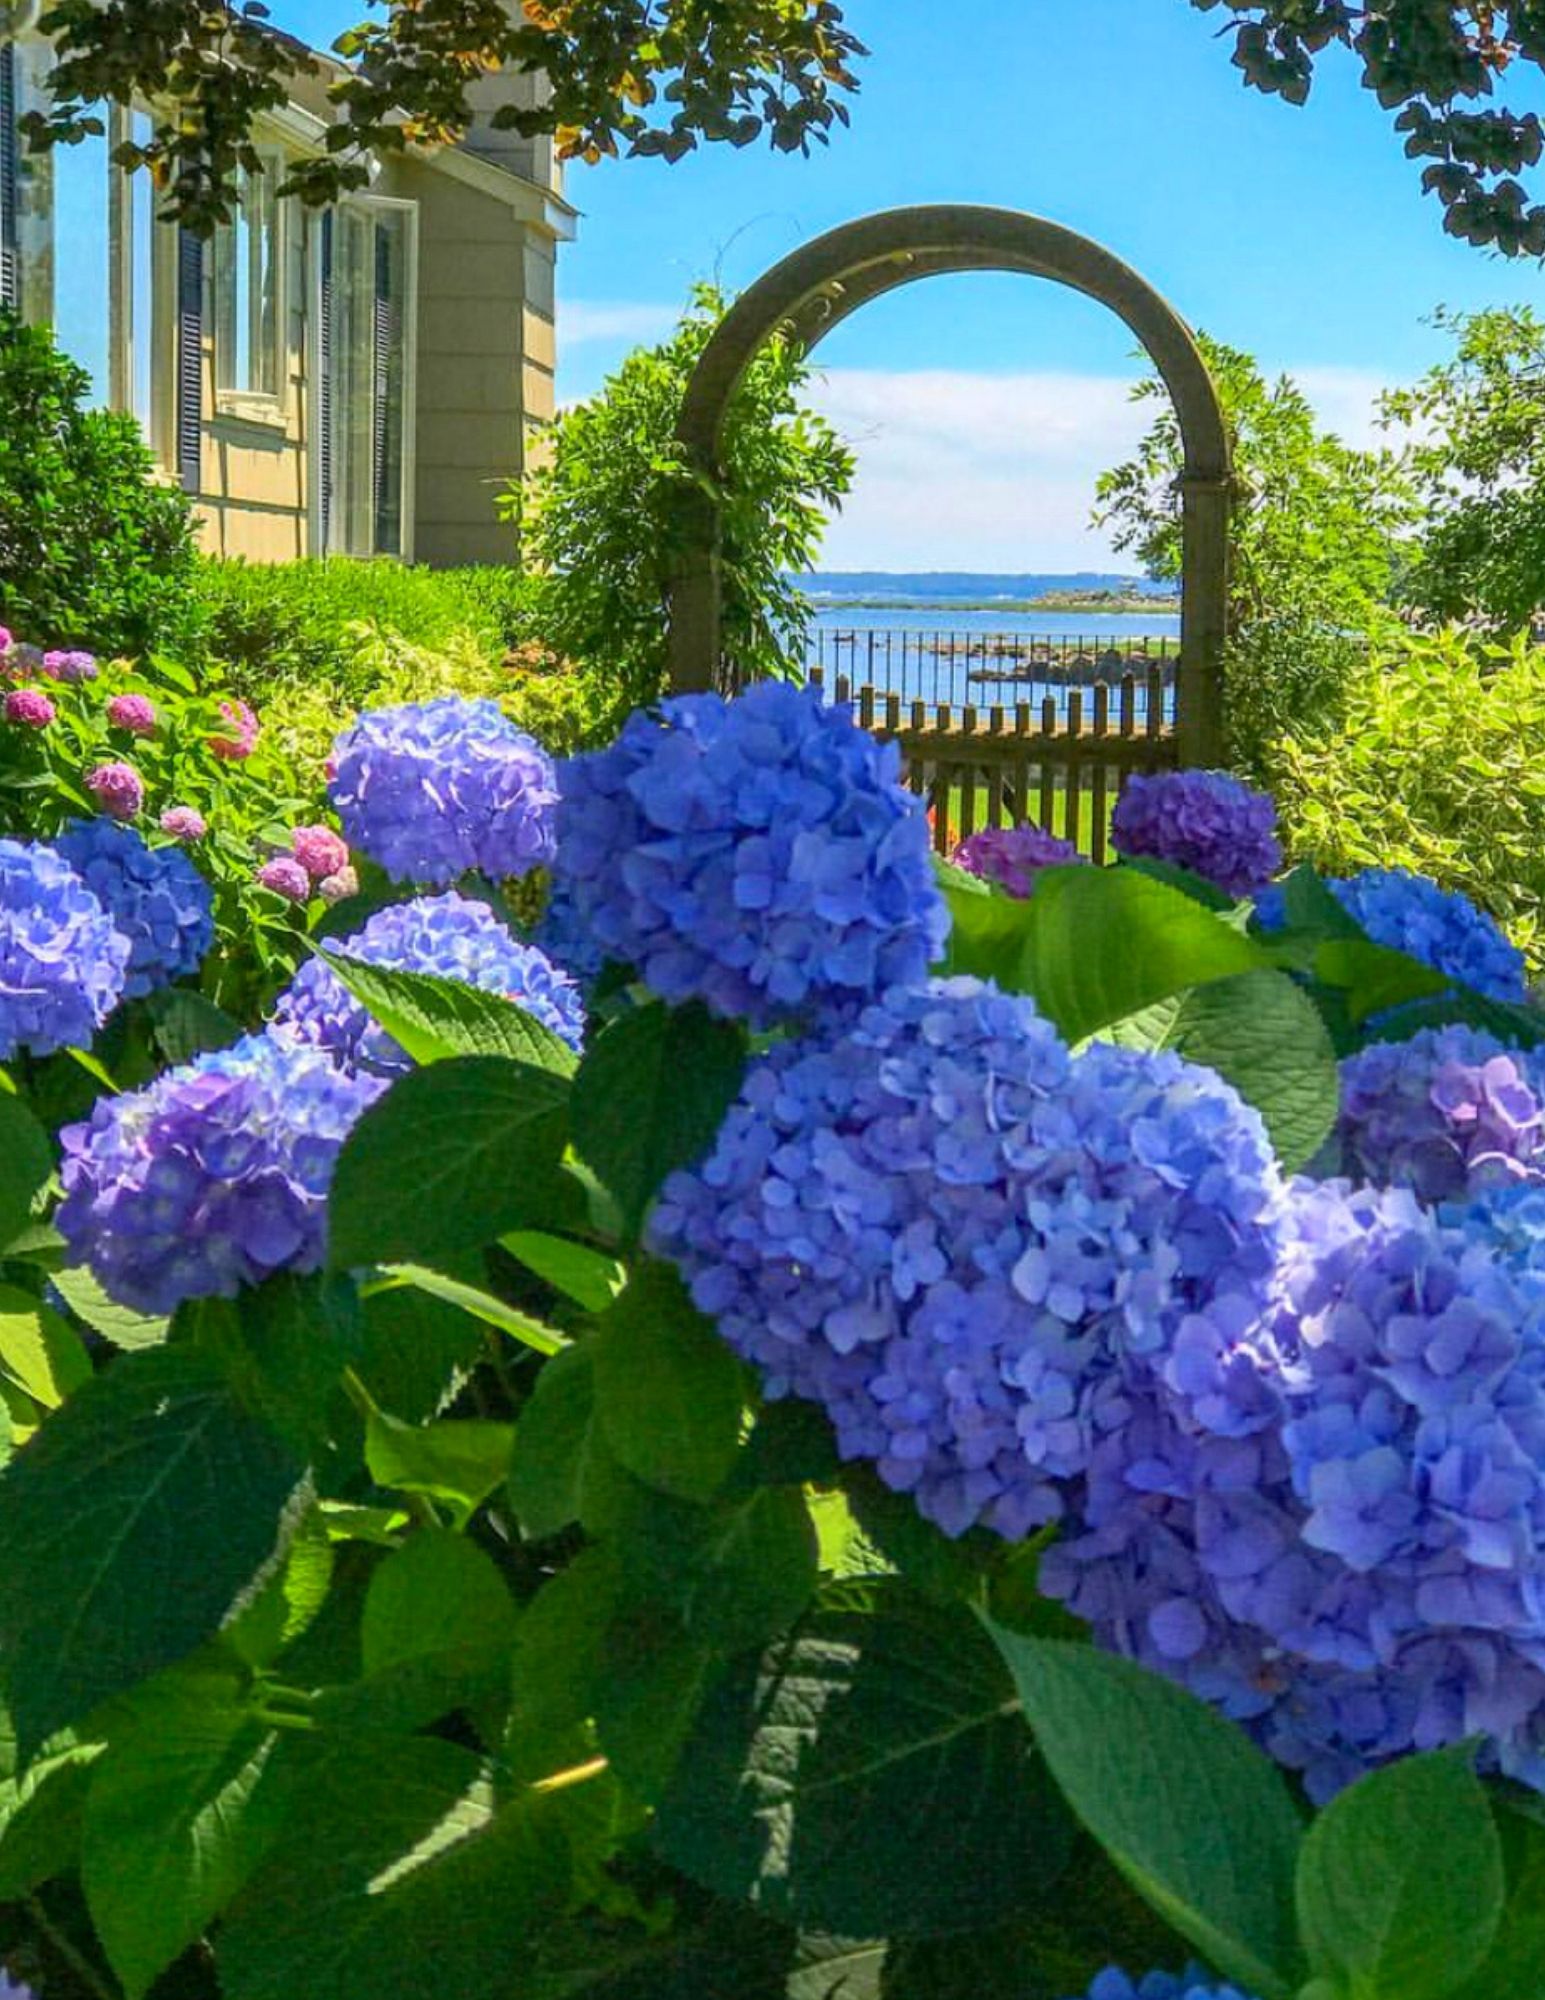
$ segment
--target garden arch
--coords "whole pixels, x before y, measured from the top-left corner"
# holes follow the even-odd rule
[[[1150,762],[1215,763],[1220,753],[1222,656],[1228,619],[1228,534],[1232,487],[1229,439],[1217,393],[1191,331],[1165,299],[1113,253],[1077,233],[1028,213],[984,207],[946,205],[887,211],[846,225],[796,250],[740,298],[708,342],[686,395],[676,437],[695,476],[681,502],[682,554],[671,589],[669,651],[671,686],[681,692],[734,681],[734,663],[721,663],[718,482],[723,428],[735,392],[762,346],[781,331],[809,351],[862,305],[902,286],[943,273],[1000,270],[1047,278],[1081,292],[1117,313],[1143,346],[1171,394],[1184,447],[1181,633],[1173,734],[1161,748],[1150,740]]]

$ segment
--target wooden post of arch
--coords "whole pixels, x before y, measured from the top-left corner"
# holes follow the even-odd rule
[[[709,341],[689,386],[676,436],[695,478],[683,494],[679,524],[681,555],[670,593],[670,682],[677,691],[709,688],[721,679],[721,594],[719,564],[721,453],[724,424],[736,391],[763,344],[780,333],[807,351],[865,303],[908,283],[948,272],[1003,270],[1046,278],[1080,291],[1116,312],[1147,351],[1173,399],[1183,446],[1181,647],[1177,689],[1176,749],[1182,765],[1211,765],[1221,756],[1222,656],[1227,635],[1232,475],[1227,430],[1213,382],[1190,330],[1170,305],[1132,269],[1095,242],[1044,219],[1015,211],[969,206],[934,206],[886,212],[846,225],[795,251],[738,300]]]

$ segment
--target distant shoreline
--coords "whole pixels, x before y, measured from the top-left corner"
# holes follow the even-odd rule
[[[956,599],[831,595],[812,592],[809,600],[818,611],[890,611],[932,613],[937,623],[956,613],[993,613],[1020,614],[1051,613],[1132,616],[1179,615],[1180,599],[1160,596],[1114,597],[1087,594],[1049,595],[1022,599]]]

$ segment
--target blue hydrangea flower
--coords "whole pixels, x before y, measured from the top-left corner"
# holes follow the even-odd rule
[[[1508,1229],[1497,1218],[1540,1198],[1531,1187],[1435,1215],[1408,1191],[1295,1184],[1271,1336],[1246,1350],[1278,1415],[1256,1433],[1210,1437],[1158,1382],[1094,1455],[1075,1531],[1045,1557],[1042,1586],[1093,1622],[1099,1640],[1181,1680],[1252,1728],[1278,1759],[1303,1773],[1312,1796],[1324,1799],[1374,1763],[1481,1735],[1493,1766],[1545,1788],[1545,1260],[1517,1254],[1513,1238],[1534,1234],[1524,1208]]]
[[[1276,832],[1276,807],[1271,797],[1220,771],[1183,770],[1130,777],[1112,814],[1111,832],[1114,849],[1123,856],[1151,858],[1185,868],[1238,899],[1258,889],[1280,870],[1283,856]]]
[[[571,887],[565,883],[554,883],[541,916],[531,931],[532,942],[576,981],[582,990],[588,990],[599,977],[606,963],[606,954],[597,944],[580,916]]]
[[[892,985],[918,982],[943,948],[949,918],[932,869],[924,807],[899,782],[899,753],[857,726],[846,709],[825,706],[809,691],[765,681],[728,703],[713,695],[688,695],[632,715],[610,748],[571,759],[561,769],[556,882],[601,954],[630,965],[666,1000],[702,999],[718,1013],[766,1025],[800,1011],[863,999]]]
[[[1330,1170],[1380,1186],[1410,1186],[1425,1203],[1449,1201],[1490,1186],[1545,1179],[1545,1057],[1509,1049],[1491,1035],[1459,1024],[1420,1031],[1407,1041],[1372,1044],[1341,1064],[1341,1109],[1337,1130],[1326,1153]]]
[[[1193,1965],[1180,1975],[1153,1971],[1136,1980],[1118,1968],[1108,1968],[1096,1977],[1087,1994],[1087,2000],[1251,2000],[1234,1986],[1216,1982],[1200,1968]]]
[[[521,877],[553,860],[554,765],[534,739],[517,728],[492,701],[449,696],[365,713],[336,741],[329,792],[350,845],[376,861],[394,881],[443,886],[474,870],[496,880]]]
[[[379,1079],[344,1071],[324,1053],[290,1040],[257,1034],[164,1074],[143,1090],[97,1101],[89,1121],[62,1131],[64,1198],[54,1218],[71,1262],[88,1264],[109,1295],[134,1310],[165,1315],[189,1298],[232,1294],[279,1271],[310,1272],[324,1261],[327,1193],[340,1148],[355,1120],[387,1086]]]
[[[1263,1126],[1225,1083],[1173,1057],[1098,1047],[1075,1060],[1028,1000],[962,978],[889,992],[844,1029],[775,1047],[755,1063],[707,1161],[667,1182],[652,1222],[652,1244],[682,1266],[697,1304],[762,1372],[769,1396],[798,1395],[826,1406],[845,1457],[873,1459],[882,1478],[951,1535],[980,1521],[1013,1538],[1058,1517],[1105,1429],[1124,1420],[1127,1375],[1162,1374],[1199,1423],[1243,1433],[1260,1421],[1254,1377],[1236,1370],[1233,1347],[1262,1314],[1274,1269],[1280,1190]]]
[[[503,995],[523,1007],[578,1052],[582,1046],[585,1021],[579,992],[573,981],[536,947],[519,941],[487,905],[452,892],[378,910],[358,932],[334,942],[334,948],[366,963],[443,977]],[[322,958],[307,960],[277,1004],[274,1029],[329,1051],[338,1061],[380,1076],[399,1074],[412,1066],[409,1057],[356,1000]]]
[[[1459,892],[1443,890],[1430,879],[1407,870],[1370,868],[1346,879],[1327,878],[1324,885],[1373,942],[1405,954],[1494,1000],[1519,1004],[1528,997],[1524,957],[1492,917]],[[1256,896],[1255,918],[1262,930],[1273,931],[1286,927],[1285,897],[1278,887]]]
[[[22,1050],[41,1057],[65,1047],[88,1048],[96,1032],[124,994],[131,944],[74,868],[51,848],[0,839],[0,1060],[8,1060]]]
[[[125,997],[138,998],[198,968],[215,939],[211,886],[179,847],[150,848],[135,829],[107,818],[70,821],[53,845],[78,872],[131,944]]]

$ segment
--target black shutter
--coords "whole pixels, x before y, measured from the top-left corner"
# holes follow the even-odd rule
[[[388,229],[375,225],[373,325],[372,446],[373,554],[401,554],[401,497],[402,467],[392,447],[390,430],[394,361],[397,345],[397,311],[394,294],[391,237]]]
[[[9,41],[0,47],[0,304],[12,310],[20,310],[18,84],[16,47]]]
[[[316,463],[319,486],[318,507],[320,554],[330,554],[333,492],[333,279],[334,215],[329,209],[320,217],[318,371],[315,400],[315,417],[318,429]]]
[[[179,479],[186,493],[197,494],[202,486],[203,352],[203,291],[204,247],[201,239],[184,228],[178,233],[178,253],[176,389],[176,456]]]

